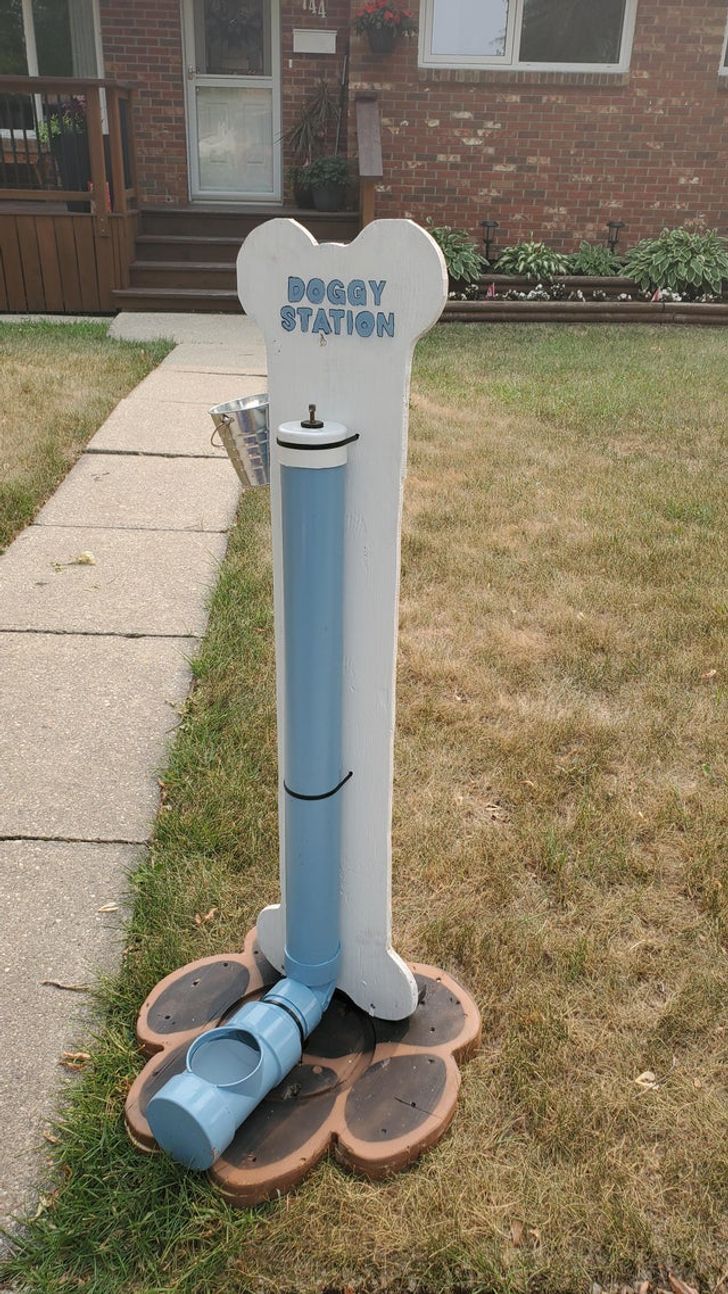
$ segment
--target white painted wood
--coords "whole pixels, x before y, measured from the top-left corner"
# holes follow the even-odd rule
[[[246,239],[238,258],[238,290],[243,306],[261,328],[267,345],[271,427],[306,417],[309,405],[315,402],[319,418],[338,420],[361,437],[350,449],[347,483],[345,556],[343,745],[345,766],[355,774],[342,794],[341,967],[339,986],[363,1009],[384,1019],[402,1019],[412,1014],[418,1000],[413,975],[391,947],[391,826],[395,685],[402,493],[406,464],[410,372],[414,342],[438,320],[447,298],[447,274],[442,254],[430,234],[409,220],[374,221],[348,246],[318,243],[295,221],[279,219],[260,224]],[[289,302],[289,275],[304,282],[320,278],[335,300],[349,288],[347,304],[322,303],[331,334],[326,333],[314,303],[307,333],[295,314],[293,330],[286,308],[308,308],[309,301]],[[279,460],[272,436],[271,468],[276,646],[279,661],[283,651]],[[278,969],[283,966],[285,892],[282,874],[282,902],[261,912],[258,927],[263,952]],[[371,336],[358,335],[355,318],[368,309],[375,326]],[[278,716],[279,750],[283,732],[283,680],[278,670]],[[366,295],[365,306],[350,305]]]
[[[336,54],[336,47],[337,31],[311,28],[293,28],[293,53],[318,54]]]

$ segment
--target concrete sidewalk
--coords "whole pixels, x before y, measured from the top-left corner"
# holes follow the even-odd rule
[[[142,340],[165,335],[179,343],[174,351],[114,410],[56,493],[0,559],[0,923],[2,931],[0,1021],[0,1224],[7,1226],[15,1211],[27,1208],[43,1178],[42,1129],[52,1116],[64,1049],[84,1048],[83,989],[98,968],[113,969],[121,957],[120,925],[129,871],[141,858],[158,806],[158,777],[190,683],[189,660],[206,625],[206,608],[239,498],[238,480],[223,451],[211,447],[209,405],[266,389],[265,354],[258,331],[245,316],[120,315],[109,328],[113,336]],[[80,553],[93,554],[93,564],[77,564]]]

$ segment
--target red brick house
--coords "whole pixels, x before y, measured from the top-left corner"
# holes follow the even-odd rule
[[[624,220],[628,241],[688,219],[728,227],[728,0],[418,0],[419,36],[401,40],[392,53],[376,54],[350,30],[354,0],[0,0],[0,304],[8,308],[77,308],[92,302],[91,279],[95,273],[97,308],[234,304],[230,266],[235,243],[255,221],[291,208],[289,132],[322,77],[343,103],[340,149],[355,158],[360,149],[355,102],[374,95],[381,128],[382,176],[371,163],[371,136],[365,144],[376,181],[376,214],[466,226],[479,238],[482,219],[498,220],[500,243],[534,235],[566,249],[583,237],[602,239],[608,219]],[[69,185],[42,124],[54,104],[75,91],[87,111],[90,183],[109,192],[107,208],[89,203],[86,176]],[[351,238],[358,228],[358,212],[305,218],[319,237]],[[80,280],[69,296],[59,261],[74,242]],[[86,203],[59,198],[75,189]],[[59,267],[46,269],[55,244]]]

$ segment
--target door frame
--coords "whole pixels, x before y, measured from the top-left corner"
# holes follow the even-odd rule
[[[194,13],[193,0],[181,0],[181,16],[184,62],[183,74],[188,168],[188,190],[190,203],[234,204],[257,205],[282,202],[281,65],[281,45],[280,0],[268,0],[271,12],[271,77],[190,76],[190,69],[196,66],[195,58]],[[226,88],[244,88],[243,82],[249,84],[251,88],[269,88],[271,92],[273,167],[273,193],[232,193],[228,191],[200,190],[199,157],[197,142],[197,120],[194,87],[199,83]]]

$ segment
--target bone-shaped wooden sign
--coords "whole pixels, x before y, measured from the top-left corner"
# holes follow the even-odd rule
[[[406,463],[409,394],[412,356],[416,340],[438,320],[447,298],[447,271],[439,247],[427,232],[407,219],[372,222],[350,245],[320,244],[296,221],[276,218],[259,226],[247,237],[238,258],[238,290],[242,306],[261,328],[267,346],[271,429],[271,496],[277,657],[283,659],[283,613],[280,481],[275,432],[280,423],[303,419],[314,402],[319,417],[341,423],[359,437],[349,456],[346,488],[343,739],[344,759],[353,776],[342,798],[341,937],[342,959],[338,985],[359,1007],[381,1018],[402,1019],[414,1012],[418,995],[412,972],[391,947],[391,819],[402,494]],[[276,968],[284,968],[285,878],[281,867],[282,903],[262,910],[257,929],[263,953]],[[284,730],[283,670],[278,671],[279,769],[284,767],[281,746]],[[284,824],[281,814],[281,862]]]

